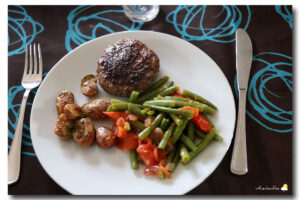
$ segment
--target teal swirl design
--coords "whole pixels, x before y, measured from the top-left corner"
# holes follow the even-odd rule
[[[289,10],[287,6],[283,6],[277,5],[275,7],[276,12],[289,24],[290,28],[294,27],[293,26],[293,16],[291,12]]]
[[[249,84],[248,93],[247,98],[251,109],[246,111],[247,115],[249,116],[259,124],[265,128],[272,131],[280,133],[286,133],[292,131],[291,124],[292,126],[292,108],[288,109],[284,108],[284,104],[279,105],[275,104],[274,99],[284,101],[284,98],[290,98],[291,96],[282,95],[276,94],[278,84],[276,84],[276,88],[272,86],[272,81],[281,81],[281,86],[285,86],[291,94],[293,90],[292,85],[292,57],[288,56],[284,54],[272,52],[264,52],[258,54],[253,57],[253,62],[252,66],[264,65],[264,67],[256,72],[253,76]],[[238,96],[237,81],[237,77],[235,77],[235,91]],[[271,60],[277,60],[273,62],[267,60]]]
[[[65,46],[67,51],[71,51],[73,48],[82,44],[97,37],[97,32],[101,32],[101,34],[112,33],[116,32],[115,28],[119,30],[116,31],[135,30],[140,30],[143,24],[143,23],[130,22],[131,24],[129,27],[118,22],[117,23],[117,19],[121,17],[125,17],[123,9],[117,10],[105,10],[103,11],[93,10],[93,6],[79,6],[70,12],[67,18],[68,24],[68,29],[66,33],[65,40]],[[80,28],[82,26],[86,27],[87,23],[91,29],[89,33],[83,33]],[[109,17],[109,13],[115,13],[114,17]],[[117,15],[120,14],[120,16]]]
[[[208,6],[185,5],[183,6],[179,6],[173,11],[169,13],[166,17],[166,21],[172,24],[176,30],[181,36],[184,40],[189,41],[198,41],[209,40],[215,42],[226,43],[230,43],[234,41],[234,35],[237,28],[242,28],[246,30],[249,26],[251,15],[250,7],[246,5],[247,15],[243,14],[241,10],[236,6],[222,6],[222,9],[218,12],[208,15]],[[208,23],[214,25],[210,27],[206,26],[205,21],[208,21],[213,19],[213,23]],[[182,20],[178,17],[182,15],[186,16]],[[216,24],[217,21],[220,21],[220,23]]]
[[[14,102],[17,95],[23,95],[23,94],[25,90],[21,85],[16,85],[18,86],[13,86],[9,88],[8,95],[8,114],[9,112],[8,123],[9,128],[8,131],[8,137],[12,140],[14,136],[13,132],[15,131],[17,125],[17,121],[19,116],[19,111],[21,104],[17,104]],[[30,131],[29,125],[28,125],[24,122],[23,126],[22,141],[22,145],[26,145],[26,150],[22,151],[22,154],[32,156],[36,156],[36,154],[35,154],[32,146],[30,134],[25,133]],[[32,106],[32,102],[27,102],[26,107],[31,106]],[[31,92],[35,94],[37,90],[37,88],[36,88],[31,91]],[[43,77],[45,77],[47,73],[43,73]],[[10,148],[10,145],[8,145],[8,148]],[[10,130],[11,128],[12,132]]]
[[[8,38],[8,48],[9,46],[8,56],[11,56],[17,54],[21,54],[25,52],[26,45],[31,43],[39,33],[43,32],[44,28],[41,24],[35,21],[32,17],[28,15],[26,9],[21,6],[14,6],[14,8],[12,9],[8,9],[8,27],[9,31]],[[13,41],[9,38],[15,38]]]

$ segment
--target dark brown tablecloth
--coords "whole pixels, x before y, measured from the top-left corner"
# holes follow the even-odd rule
[[[186,40],[197,46],[205,52],[216,62],[228,79],[237,100],[235,60],[235,48],[234,33],[238,27],[246,29],[250,36],[253,44],[253,61],[249,85],[247,104],[247,140],[249,172],[244,176],[237,176],[232,174],[229,169],[232,150],[232,144],[221,163],[213,173],[201,184],[187,194],[191,195],[258,194],[277,194],[284,195],[293,193],[292,159],[293,155],[292,98],[293,87],[292,48],[292,6],[161,6],[159,14],[153,21],[142,24],[133,23],[124,16],[121,6],[9,6],[8,19],[9,42],[8,51],[8,85],[9,89],[8,100],[8,113],[9,117],[8,128],[8,142],[9,146],[12,140],[22,96],[24,91],[20,84],[22,76],[24,63],[24,46],[34,41],[42,44],[44,59],[44,71],[48,72],[60,59],[75,47],[93,38],[113,32],[129,30],[150,30],[167,33]],[[43,169],[36,157],[30,140],[29,121],[31,105],[34,95],[34,91],[30,96],[25,115],[22,152],[22,161],[20,180],[8,188],[8,194],[54,194],[59,195],[68,193],[51,179]],[[288,187],[287,191],[280,190],[285,183]],[[97,26],[94,36],[92,30]],[[77,25],[82,34],[76,29]]]

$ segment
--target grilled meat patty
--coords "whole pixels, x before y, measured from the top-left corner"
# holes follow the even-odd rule
[[[108,46],[105,50],[101,58],[99,59],[97,71],[98,81],[101,87],[109,93],[119,96],[128,97],[134,89],[135,90],[141,92],[145,90],[151,83],[155,78],[159,70],[159,59],[156,54],[140,41],[135,39],[124,38],[118,41],[114,44]]]

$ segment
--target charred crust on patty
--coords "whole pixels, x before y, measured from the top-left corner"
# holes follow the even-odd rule
[[[124,38],[118,41],[114,44],[108,46],[104,51],[103,55],[98,61],[98,66],[97,71],[98,81],[101,87],[108,92],[115,95],[120,96],[128,97],[133,90],[142,91],[146,89],[151,83],[155,78],[159,70],[159,59],[156,54],[140,41],[135,39]]]

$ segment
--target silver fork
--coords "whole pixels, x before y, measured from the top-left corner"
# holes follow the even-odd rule
[[[25,64],[23,76],[22,81],[22,85],[25,89],[25,92],[22,101],[18,121],[14,136],[8,157],[8,184],[12,184],[16,182],[19,178],[20,170],[21,146],[22,138],[22,133],[24,116],[25,108],[28,96],[31,90],[36,87],[39,86],[42,80],[43,68],[41,50],[39,43],[36,51],[36,44],[33,44],[33,52],[32,50],[32,46],[30,43],[29,50],[29,64],[28,61],[28,46],[26,46],[25,59]],[[28,69],[28,63],[29,65],[29,72]]]

